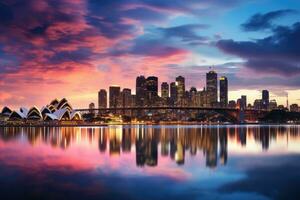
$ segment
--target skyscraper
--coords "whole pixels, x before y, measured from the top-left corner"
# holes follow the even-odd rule
[[[175,82],[171,82],[173,83],[170,83],[170,97],[173,104],[177,101],[177,87]]]
[[[136,79],[136,105],[139,106],[144,106],[145,104],[147,88],[146,87],[146,78],[143,76],[138,76]]]
[[[227,77],[223,76],[221,77],[220,78],[220,103],[221,107],[227,107],[228,103],[228,82]]]
[[[167,82],[163,82],[161,85],[161,96],[163,99],[167,99],[169,96],[169,86]]]
[[[262,93],[262,109],[266,109],[266,111],[269,107],[269,91],[267,90],[263,90]]]
[[[147,105],[149,106],[154,105],[157,99],[158,95],[158,78],[154,76],[149,76],[146,80],[147,96]]]
[[[189,93],[189,101],[188,106],[197,106],[197,89],[195,87],[191,87]]]
[[[153,76],[149,76],[148,78],[147,76],[146,83],[147,92],[151,94],[150,95],[154,96],[158,96],[158,77]]]
[[[182,101],[185,95],[185,78],[181,76],[180,76],[176,77],[177,95],[177,101],[180,101],[178,102]]]
[[[110,86],[109,89],[109,107],[111,108],[115,108],[120,107],[120,102],[121,102],[120,100],[121,96],[120,91],[120,87],[118,86]]]
[[[198,105],[202,107],[207,107],[208,105],[207,101],[209,100],[207,99],[208,97],[207,93],[206,88],[203,88],[203,90],[198,92],[199,94],[199,100]]]
[[[107,108],[107,94],[106,90],[102,89],[98,92],[98,108]]]
[[[130,107],[132,106],[132,102],[131,89],[125,88],[122,90],[122,107]]]
[[[242,95],[241,98],[241,100],[240,109],[245,110],[247,106],[247,96],[246,95]]]
[[[215,71],[211,71],[206,74],[206,86],[208,98],[208,103],[210,106],[214,106],[217,103],[218,99],[218,90],[217,73]]]

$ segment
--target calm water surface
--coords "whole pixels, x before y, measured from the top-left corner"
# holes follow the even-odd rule
[[[98,128],[0,128],[0,193],[1,199],[114,199],[139,199],[144,200],[167,199],[175,200],[192,199],[300,199],[300,126],[250,126],[114,126]]]

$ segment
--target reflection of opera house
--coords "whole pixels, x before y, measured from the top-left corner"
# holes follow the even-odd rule
[[[82,118],[80,113],[74,110],[67,100],[64,98],[60,101],[56,99],[52,101],[49,105],[45,106],[40,110],[35,106],[29,109],[29,110],[23,107],[22,107],[18,110],[14,111],[7,107],[3,107],[1,114],[2,116],[7,118],[8,121],[74,121],[81,120]]]

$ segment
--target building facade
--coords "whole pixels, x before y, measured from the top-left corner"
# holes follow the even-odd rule
[[[147,77],[146,81],[147,97],[147,106],[150,106],[155,104],[158,96],[158,77],[152,76],[148,76],[150,77]]]
[[[221,77],[220,78],[220,103],[221,107],[227,107],[228,105],[228,81],[227,77],[223,76]]]
[[[177,87],[175,82],[171,82],[173,83],[170,83],[170,98],[173,105],[175,105],[177,101]]]
[[[269,91],[267,90],[263,90],[262,93],[262,109],[268,110],[269,108]]]
[[[118,86],[110,86],[109,89],[109,106],[110,108],[114,108],[121,107],[121,96],[120,87]]]
[[[182,103],[185,96],[185,78],[181,76],[177,76],[179,77],[176,77],[176,83],[175,81],[177,88],[177,103],[180,104]]]
[[[107,108],[107,94],[106,90],[102,89],[98,92],[98,108]]]
[[[122,91],[122,107],[132,107],[132,100],[131,89],[127,88],[124,88]]]
[[[207,98],[209,106],[214,106],[218,101],[218,84],[217,73],[215,71],[211,71],[206,74],[206,82]]]
[[[136,96],[135,96],[136,98],[135,103],[136,101],[136,106],[137,106],[141,107],[145,105],[147,92],[146,83],[146,78],[143,76],[138,76],[136,79]]]
[[[161,85],[161,96],[163,99],[167,99],[169,96],[169,84],[167,82],[163,82]]]

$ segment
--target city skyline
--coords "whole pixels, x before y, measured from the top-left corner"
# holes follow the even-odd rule
[[[41,106],[53,98],[66,98],[73,102],[74,107],[83,108],[91,102],[97,103],[97,93],[100,87],[108,90],[109,85],[118,84],[125,88],[131,88],[135,94],[135,77],[141,74],[147,76],[158,76],[162,82],[172,82],[174,77],[182,76],[186,78],[186,87],[196,86],[198,90],[205,86],[205,74],[211,66],[222,76],[226,76],[230,81],[229,100],[236,99],[245,94],[250,102],[260,98],[262,88],[270,91],[270,99],[276,99],[279,104],[285,104],[287,92],[290,102],[300,104],[300,87],[299,46],[300,26],[299,1],[293,0],[282,1],[278,0],[257,1],[231,0],[225,3],[221,1],[191,1],[183,3],[179,0],[174,2],[163,2],[155,0],[146,1],[140,0],[108,1],[82,0],[74,1],[66,0],[58,1],[42,0],[37,3],[31,0],[25,2],[6,0],[0,3],[0,107],[8,106],[12,108],[35,105]]]
[[[217,72],[211,69],[206,74],[206,85],[200,90],[193,86],[189,87],[191,88],[186,87],[186,78],[182,76],[174,77],[174,80],[169,83],[167,82],[159,82],[159,77],[153,76],[146,77],[142,75],[136,77],[136,92],[132,93],[132,88],[123,88],[119,85],[110,85],[108,91],[102,88],[98,91],[98,109],[106,108],[153,107],[157,106],[180,107],[192,107],[231,108],[235,108],[243,110],[248,109],[262,110],[285,109],[285,108],[291,111],[299,112],[298,104],[288,101],[288,95],[285,104],[278,104],[276,99],[270,97],[270,91],[263,89],[261,91],[260,97],[251,102],[246,94],[242,94],[236,99],[229,99],[228,94],[230,90],[230,80],[225,76],[218,76]],[[89,109],[95,109],[95,105],[92,101],[89,105]]]
[[[214,89],[212,89],[215,97],[207,97],[208,99],[212,98],[211,102],[219,103],[215,106],[211,105],[211,107],[234,107],[230,104],[234,102],[235,107],[240,103],[239,100],[245,98],[246,98],[243,108],[245,108],[249,105],[254,106],[257,101],[261,100],[260,104],[266,104],[264,101],[265,92],[267,92],[267,103],[268,105],[270,101],[274,101],[277,105],[287,107],[289,110],[291,105],[297,104],[297,103],[290,101],[288,95],[284,95],[284,99],[281,104],[273,95],[271,96],[269,95],[273,92],[263,88],[257,91],[257,95],[252,96],[248,96],[247,92],[237,94],[236,99],[228,97],[231,92],[230,87],[230,81],[224,74],[220,76],[216,71],[212,70],[212,67],[209,67],[209,71],[205,74],[206,78],[205,83],[202,87],[192,86],[187,86],[185,82],[190,80],[180,75],[169,81],[171,82],[164,81],[160,81],[159,77],[151,75],[149,77],[142,75],[138,75],[137,79],[143,77],[146,82],[148,78],[152,78],[156,79],[156,92],[155,96],[161,97],[163,100],[162,89],[162,85],[167,83],[168,89],[167,97],[172,99],[172,84],[176,84],[174,85],[176,92],[175,96],[181,96],[179,99],[186,95],[185,92],[191,92],[192,88],[199,92],[207,90],[209,83],[208,77],[210,73],[215,73],[212,78],[216,80],[211,83]],[[88,104],[78,108],[85,108],[90,107],[92,103],[94,108],[103,108],[122,107],[118,104],[117,99],[112,100],[114,103],[110,101],[114,95],[111,96],[110,94],[116,92],[115,96],[123,96],[120,98],[124,99],[124,92],[125,92],[134,97],[126,97],[129,98],[134,98],[134,104],[136,104],[131,107],[138,106],[154,106],[152,105],[140,105],[136,102],[136,98],[140,98],[142,97],[136,96],[137,86],[136,84],[133,88],[124,87],[118,84],[112,84],[104,88],[100,88],[95,94],[96,98],[95,101],[90,101],[86,103]],[[2,108],[7,107],[14,109],[15,107],[11,107],[8,105],[3,105]],[[267,105],[263,105],[260,107],[263,109],[267,109]],[[183,79],[182,81],[183,86],[178,86],[181,80],[179,79]],[[17,110],[20,106],[25,106],[24,105],[15,105]],[[36,105],[30,103],[29,107],[36,106]],[[183,90],[179,93],[183,93],[179,95],[177,90]],[[111,92],[110,91],[111,89],[116,90]],[[199,106],[202,107],[208,107],[207,105],[205,106]],[[221,81],[223,85],[221,87]],[[56,99],[57,97],[53,98],[51,99]],[[215,86],[213,85],[218,84]],[[181,89],[179,88],[184,87]]]

